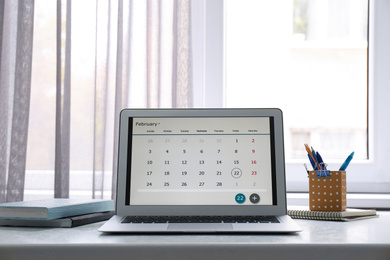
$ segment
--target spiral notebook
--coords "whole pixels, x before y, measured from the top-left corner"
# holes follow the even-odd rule
[[[294,209],[288,208],[288,215],[294,219],[303,219],[318,220],[341,221],[350,221],[371,218],[379,217],[374,209],[358,209],[348,208],[344,211],[312,211],[306,208]]]

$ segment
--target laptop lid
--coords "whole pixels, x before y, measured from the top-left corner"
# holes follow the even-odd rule
[[[282,113],[280,109],[124,109],[120,116],[117,199],[117,215],[123,216],[140,215],[148,216],[169,215],[215,215],[219,216],[228,215],[286,215],[286,196]]]

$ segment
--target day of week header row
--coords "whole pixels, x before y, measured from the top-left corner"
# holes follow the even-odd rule
[[[249,117],[245,118],[239,117],[231,117],[227,118],[133,118],[133,134],[270,134],[269,118],[261,117]]]

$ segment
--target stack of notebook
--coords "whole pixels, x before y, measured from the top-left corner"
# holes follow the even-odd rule
[[[109,219],[114,214],[114,204],[112,200],[104,200],[92,199],[88,200],[70,199],[49,199],[47,200],[26,201],[5,203],[0,204],[0,226],[18,226],[41,227],[73,227],[101,221]]]

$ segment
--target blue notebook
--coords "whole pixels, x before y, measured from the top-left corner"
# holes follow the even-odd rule
[[[114,210],[114,204],[112,200],[107,200],[91,199],[87,200],[73,199],[49,199],[45,200],[26,201],[5,203],[0,204],[0,218],[5,219],[55,219],[86,214],[109,211]]]

